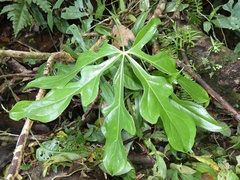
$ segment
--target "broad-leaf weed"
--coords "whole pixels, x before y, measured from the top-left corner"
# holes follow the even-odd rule
[[[165,132],[171,148],[181,152],[190,152],[193,145],[196,133],[196,126],[212,131],[221,131],[222,127],[214,120],[200,104],[204,103],[208,103],[209,99],[207,94],[203,88],[196,83],[182,76],[180,72],[176,68],[175,60],[164,52],[160,52],[155,55],[146,54],[142,49],[152,38],[157,30],[157,26],[162,22],[157,18],[153,18],[139,31],[132,46],[128,49],[121,50],[106,42],[100,47],[98,52],[87,50],[80,54],[74,67],[68,73],[49,77],[41,77],[29,83],[26,88],[36,87],[50,90],[44,98],[36,101],[19,101],[10,111],[10,116],[14,121],[26,117],[46,123],[54,120],[65,110],[74,95],[81,94],[82,106],[88,106],[96,98],[100,89],[103,100],[106,102],[106,107],[102,109],[104,117],[104,122],[102,126],[102,131],[106,139],[102,166],[110,175],[117,175],[126,173],[126,168],[131,169],[127,157],[127,153],[123,143],[121,133],[125,131],[132,135],[136,135],[136,118],[129,109],[125,106],[126,94],[134,91],[140,96],[139,111],[142,119],[152,124],[155,124],[160,121]],[[174,89],[173,82],[179,84],[192,98],[195,102],[188,101],[179,99],[174,93]],[[160,72],[159,75],[152,75],[143,68],[142,63],[149,63]],[[80,72],[81,74],[80,80],[71,80]]]

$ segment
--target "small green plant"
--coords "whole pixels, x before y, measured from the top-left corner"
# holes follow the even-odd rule
[[[80,54],[74,67],[67,72],[55,76],[45,77],[41,77],[29,83],[25,88],[36,87],[46,89],[50,89],[49,93],[42,99],[35,101],[22,101],[17,103],[10,111],[10,117],[15,120],[19,120],[25,117],[43,122],[50,122],[57,118],[66,108],[74,95],[81,94],[82,106],[87,107],[96,97],[101,89],[101,95],[107,106],[106,108],[101,109],[104,115],[104,122],[102,126],[102,131],[106,139],[102,166],[110,175],[118,175],[123,174],[129,171],[131,167],[127,159],[127,153],[122,140],[122,133],[127,133],[134,135],[137,133],[136,124],[141,124],[145,120],[152,124],[159,124],[165,131],[171,149],[182,152],[187,152],[191,151],[194,141],[196,133],[196,126],[212,131],[221,131],[222,127],[208,114],[204,107],[198,104],[204,103],[208,104],[209,100],[208,95],[204,89],[196,83],[185,77],[177,70],[175,61],[164,52],[160,52],[153,56],[146,54],[142,49],[145,44],[150,41],[157,30],[157,26],[161,23],[159,19],[153,17],[146,26],[137,28],[140,29],[132,46],[127,49],[123,46],[122,51],[105,41],[97,52],[87,50]],[[191,97],[195,102],[188,101],[179,99],[174,93],[174,83],[178,83]],[[139,105],[131,111],[126,105],[127,94],[134,92],[140,95],[135,97],[140,97]],[[149,63],[157,69],[158,73],[154,75],[150,74],[141,67],[143,62]],[[81,74],[80,81],[73,78],[80,72]],[[119,29],[122,45],[123,43],[121,28]],[[134,114],[140,114],[141,116],[137,118]],[[117,25],[119,26],[118,20],[116,20]]]
[[[222,65],[214,63],[215,62],[210,62],[208,58],[208,57],[202,57],[201,60],[202,60],[202,64],[206,67],[203,69],[207,70],[209,69],[212,71],[209,74],[210,78],[214,75],[216,71],[222,68]],[[208,52],[208,56],[213,52],[214,53],[219,53],[222,46],[224,44],[218,41],[215,41],[210,35],[210,41],[211,39],[212,46],[209,47]]]
[[[36,157],[39,161],[44,163],[43,166],[44,164],[43,176],[45,176],[49,167],[52,165],[64,164],[66,167],[67,163],[65,162],[71,162],[71,161],[86,157],[89,157],[93,151],[93,149],[84,145],[85,144],[85,140],[82,133],[80,132],[76,133],[74,130],[75,134],[67,134],[60,131],[57,136],[53,139],[52,140],[43,142],[37,150],[36,153]]]
[[[226,44],[227,44],[225,35],[224,34],[223,29],[227,29],[239,32],[240,28],[239,17],[239,11],[240,1],[236,2],[236,4],[234,0],[229,0],[226,4],[220,5],[219,5],[216,7],[215,7],[208,1],[212,8],[212,12],[208,16],[202,15],[206,20],[203,24],[203,27],[204,31],[208,33],[212,30],[213,35],[215,39],[217,39],[216,36],[214,28],[216,27],[221,28],[221,30],[225,43]],[[224,14],[218,13],[217,12],[221,9],[230,14],[230,16],[225,16]],[[235,47],[234,53],[239,51],[239,42]]]
[[[11,20],[13,24],[13,30],[16,37],[20,31],[27,26],[32,27],[35,23],[40,26],[44,28],[49,27],[52,32],[55,25],[60,32],[70,34],[74,34],[74,28],[76,27],[69,25],[68,20],[79,20],[82,25],[80,29],[80,33],[87,32],[91,27],[91,23],[93,22],[93,18],[97,19],[102,17],[103,12],[105,9],[103,5],[101,0],[97,0],[97,4],[98,6],[96,12],[93,12],[93,7],[90,1],[75,0],[73,5],[68,6],[64,7],[61,11],[59,10],[64,2],[63,0],[59,0],[55,3],[48,0],[36,1],[38,0],[27,0],[29,1],[21,0],[17,0],[3,7],[2,12],[1,10],[0,15],[6,13],[7,13],[7,18]],[[83,42],[81,36],[75,36],[77,40]],[[10,1],[8,0],[0,0],[0,2]]]
[[[223,43],[218,40],[214,40],[211,35],[210,37],[210,41],[211,39],[212,46],[210,46],[208,50],[208,54],[210,54],[212,52],[216,53],[220,52],[221,48],[223,45]]]
[[[7,13],[9,18],[13,23],[14,32],[16,36],[25,26],[31,26],[35,23],[48,28],[52,31],[58,30],[68,37],[62,48],[68,52],[78,61],[74,64],[68,65],[56,62],[51,71],[52,76],[46,78],[39,75],[37,79],[29,83],[26,88],[37,87],[49,90],[48,94],[42,99],[35,101],[20,101],[9,112],[12,119],[17,120],[26,117],[46,123],[55,120],[68,106],[73,96],[80,94],[82,104],[86,110],[99,94],[105,106],[99,108],[103,115],[100,128],[93,125],[88,125],[88,132],[84,134],[75,129],[73,134],[67,134],[62,137],[56,137],[49,141],[42,143],[36,152],[37,159],[44,163],[44,175],[50,166],[55,170],[58,165],[68,166],[70,161],[85,157],[89,157],[91,153],[100,150],[102,155],[102,149],[87,147],[85,141],[97,141],[105,144],[104,149],[104,155],[100,157],[102,161],[101,168],[111,175],[124,175],[127,180],[130,176],[133,180],[135,171],[127,158],[129,147],[123,143],[124,137],[136,135],[143,139],[145,145],[150,151],[149,155],[156,159],[156,163],[152,169],[152,175],[147,179],[186,178],[200,179],[202,174],[206,172],[210,173],[213,177],[217,177],[215,167],[216,163],[209,157],[195,156],[192,151],[197,127],[216,132],[222,131],[223,127],[210,116],[202,105],[206,106],[209,102],[209,97],[205,90],[197,84],[182,71],[177,70],[175,61],[169,55],[178,58],[178,52],[192,47],[199,36],[198,32],[187,26],[177,29],[175,24],[163,28],[160,35],[157,31],[157,27],[162,24],[158,18],[152,19],[145,25],[151,7],[150,0],[138,1],[132,1],[128,5],[122,0],[114,2],[111,10],[106,8],[105,0],[96,0],[97,6],[93,6],[90,1],[76,0],[70,3],[62,0],[58,0],[54,3],[47,0],[42,1],[30,0],[16,0],[2,9],[1,14]],[[203,16],[202,12],[202,0],[197,0],[174,0],[170,2],[162,1],[163,7],[163,13],[181,11],[189,15],[188,24],[198,24]],[[171,163],[169,168],[164,161],[165,153],[169,149],[176,156],[176,151],[181,152],[185,155],[196,159],[200,162],[194,163],[187,162],[183,164]],[[134,41],[125,46],[125,41],[120,22],[124,23],[123,15],[128,15],[128,19],[133,26],[132,31],[136,37]],[[111,33],[111,28],[104,23],[113,20],[117,27],[122,49],[116,48],[107,38],[115,39]],[[205,19],[209,20],[204,23],[204,30],[208,31],[213,27],[219,6]],[[158,125],[158,130],[153,133],[150,138],[143,137],[143,129],[147,128],[145,122]],[[161,45],[161,52],[151,56],[146,51],[157,38]],[[165,148],[162,154],[150,140],[157,139],[169,144]],[[221,43],[212,40],[212,46],[209,52],[217,52],[220,48]],[[231,0],[222,8],[228,7],[236,13],[235,6]],[[94,48],[90,48],[99,40],[99,35],[104,35],[105,39]],[[103,20],[103,13],[106,9],[111,16]],[[141,14],[129,13],[137,7]],[[214,64],[210,64],[212,69],[220,67]],[[151,72],[147,71],[149,65],[154,68]],[[94,28],[95,36],[89,36]],[[203,59],[205,63],[209,65],[208,59]],[[74,21],[79,23],[69,24]],[[2,3],[8,0],[0,0]],[[30,64],[32,60],[27,60]]]
[[[177,29],[176,24],[176,22],[173,26],[173,29],[168,29],[168,33],[165,34],[167,35],[162,35],[160,36],[162,44],[162,46],[164,49],[164,51],[166,47],[166,51],[172,46],[171,50],[174,49],[174,52],[169,54],[178,54],[178,51],[189,50],[187,49],[191,48],[195,46],[195,41],[200,37],[200,33],[199,32],[194,30],[189,26],[185,26],[181,28]]]
[[[199,25],[201,22],[201,13],[203,8],[202,5],[202,1],[200,0],[188,0],[187,3],[189,4],[189,8],[187,10],[188,16],[189,18],[188,23],[191,24]]]

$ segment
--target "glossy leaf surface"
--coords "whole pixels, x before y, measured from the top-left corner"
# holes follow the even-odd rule
[[[102,127],[102,131],[106,139],[104,150],[103,166],[107,173],[114,175],[119,175],[131,169],[127,157],[127,153],[123,144],[122,135],[123,131],[132,135],[136,134],[136,128],[141,136],[142,125],[143,119],[150,123],[155,124],[159,121],[162,125],[168,140],[172,148],[178,151],[186,152],[190,151],[193,145],[196,132],[196,125],[209,130],[218,132],[222,129],[203,107],[194,103],[186,101],[182,101],[175,97],[173,87],[171,83],[177,80],[187,93],[189,93],[196,102],[205,103],[209,100],[205,91],[198,85],[194,82],[182,77],[178,79],[180,72],[176,68],[175,60],[170,57],[164,52],[160,52],[152,56],[142,51],[143,46],[147,44],[153,37],[161,20],[156,18],[149,21],[147,25],[142,28],[137,35],[133,46],[128,51],[120,50],[113,46],[106,43],[99,47],[99,52],[86,51],[80,55],[74,67],[66,72],[61,71],[61,75],[39,78],[28,84],[26,88],[33,87],[37,87],[45,89],[51,89],[45,97],[36,101],[22,101],[17,103],[10,111],[10,117],[15,120],[18,120],[25,117],[44,122],[49,122],[57,118],[66,108],[71,100],[72,96],[81,94],[82,105],[86,106],[93,102],[97,96],[100,87],[104,106],[107,108],[103,109],[104,118],[104,123]],[[155,67],[157,72],[159,72],[152,75],[141,67],[145,62]],[[162,159],[158,159],[159,166],[163,164]],[[143,25],[139,24],[138,30]],[[132,109],[130,103],[134,104]],[[73,78],[77,76],[81,79]],[[101,111],[102,106],[98,106]],[[165,177],[165,172],[161,175]],[[127,99],[131,96],[132,100]]]
[[[110,59],[98,65],[96,65],[86,66],[86,67],[82,69],[81,73],[82,77],[79,83],[82,88],[81,88],[82,102],[83,106],[87,106],[89,104],[97,97],[99,87],[98,89],[98,87],[100,79],[101,76],[104,71],[112,66],[115,61],[118,60],[118,59],[120,55],[116,56],[114,56]]]
[[[223,130],[223,127],[219,124],[218,124],[216,120],[212,118],[206,110],[205,108],[200,105],[193,102],[180,100],[176,96],[172,96],[172,98],[171,103],[177,108],[183,111],[189,115],[194,121],[196,125],[207,130],[214,132],[219,132]]]
[[[124,101],[123,86],[124,88],[124,61],[122,61],[114,79],[114,100],[112,104],[104,110],[105,114],[105,120],[103,128],[103,132],[106,138],[104,157],[103,162],[104,166],[108,172],[112,175],[116,174],[123,170],[127,165],[127,156],[123,144],[121,137],[121,132],[123,129],[133,135],[135,134],[135,127],[133,119],[125,108]]]
[[[195,102],[202,103],[207,103],[208,105],[209,101],[209,97],[206,91],[199,85],[191,80],[186,78],[182,76],[179,76],[181,77],[177,79],[178,82],[185,91],[192,97]]]
[[[135,73],[141,82],[143,86],[144,90],[143,96],[140,105],[140,110],[142,117],[151,123],[155,124],[160,116],[162,119],[165,131],[168,137],[169,143],[175,150],[186,152],[192,149],[196,132],[195,125],[190,117],[183,112],[173,106],[169,101],[169,97],[173,92],[172,84],[171,86],[164,77],[152,76],[146,73],[133,59],[129,58],[132,65]]]
[[[52,121],[58,117],[66,108],[70,102],[72,96],[79,93],[79,83],[74,82],[76,83],[70,83],[63,89],[54,89],[49,92],[45,97],[39,100],[35,101],[21,101],[16,104],[10,111],[10,118],[14,120],[19,120],[22,118],[27,117],[33,120],[38,120],[42,122],[48,122]]]
[[[161,23],[159,18],[155,18],[151,19],[147,25],[142,28],[142,29],[137,35],[133,45],[132,48],[136,48],[141,49],[145,44],[151,40],[157,29],[157,26]]]
[[[141,48],[149,41],[153,38],[154,34],[156,31],[157,26],[160,24],[160,20],[158,18],[154,18],[150,20],[150,21],[138,34],[131,49],[129,49],[128,53],[138,57],[145,60],[154,66],[161,71],[168,74],[173,74],[177,72],[176,68],[176,64],[174,60],[175,59],[170,58],[167,54],[163,52],[159,52],[159,53],[153,56],[147,54],[142,51]]]

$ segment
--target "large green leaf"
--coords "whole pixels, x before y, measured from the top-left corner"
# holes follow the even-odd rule
[[[233,0],[229,0],[228,3],[225,4],[221,7],[225,10],[228,11],[230,15],[229,16],[225,16],[220,14],[217,15],[217,18],[212,20],[211,22],[212,22],[217,26],[222,28],[226,28],[228,29],[240,31],[240,24],[239,20],[240,14],[239,7],[240,9],[240,3],[239,1],[235,3],[235,1]]]
[[[99,79],[103,71],[109,67],[114,63],[119,56],[114,56],[107,61],[99,65],[95,66],[90,66],[86,67],[84,71],[82,71],[82,79],[77,82],[72,82],[65,85],[68,81],[72,79],[75,74],[77,73],[88,64],[94,62],[98,59],[106,56],[111,55],[119,51],[119,50],[112,46],[106,44],[98,53],[95,53],[90,51],[81,55],[72,71],[66,75],[62,75],[53,77],[42,77],[40,81],[36,80],[31,83],[29,83],[28,87],[32,85],[37,86],[43,84],[41,87],[50,88],[49,83],[53,82],[53,87],[61,87],[52,89],[45,97],[39,100],[35,101],[22,101],[17,103],[10,111],[10,117],[15,120],[18,120],[24,117],[28,117],[34,120],[38,120],[44,122],[49,122],[57,118],[64,110],[68,105],[70,101],[72,96],[81,92],[84,104],[89,104],[96,96],[98,91],[98,87]],[[45,79],[47,83],[45,85]]]
[[[82,102],[83,106],[87,106],[89,104],[97,97],[99,87],[98,89],[98,87],[100,79],[101,76],[104,71],[109,68],[119,59],[120,55],[119,53],[118,55],[114,56],[108,60],[98,65],[96,65],[86,66],[86,67],[82,69],[81,73],[82,77],[79,83],[81,88],[81,94]]]
[[[209,98],[208,94],[200,85],[193,81],[182,76],[180,76],[177,80],[178,82],[181,86],[193,99],[195,101],[199,103],[204,103],[208,104],[209,102]]]
[[[155,33],[157,29],[157,26],[161,23],[159,18],[152,18],[148,23],[147,25],[143,27],[141,31],[137,34],[136,38],[132,47],[133,48],[141,49],[147,42],[151,40]]]
[[[57,118],[66,108],[70,102],[71,99],[73,95],[78,94],[80,89],[78,81],[73,83],[70,83],[65,87],[62,89],[54,89],[49,92],[45,97],[39,100],[35,101],[21,101],[16,104],[9,112],[10,114],[10,118],[14,120],[19,120],[22,118],[27,117],[33,120],[38,120],[42,122],[49,122]]]
[[[211,117],[204,107],[200,105],[193,102],[181,100],[179,99],[174,95],[173,94],[172,99],[170,102],[177,108],[188,114],[195,122],[196,126],[198,126],[207,130],[214,132],[219,132],[223,130],[223,128],[215,119]]]
[[[53,89],[43,98],[39,100],[35,101],[22,101],[17,103],[10,111],[10,117],[15,120],[18,120],[22,118],[27,117],[33,120],[38,120],[42,122],[49,122],[57,118],[64,110],[68,105],[73,95],[80,93],[82,94],[82,99],[83,105],[87,105],[93,101],[96,97],[98,92],[98,88],[99,80],[101,75],[104,70],[108,68],[118,59],[120,55],[114,56],[101,64],[93,66],[86,66],[82,71],[82,77],[80,81],[68,83],[67,85],[62,88],[57,88]]]
[[[80,55],[76,63],[76,64],[70,73],[62,75],[54,76],[41,77],[34,80],[29,83],[28,84],[25,89],[28,88],[33,87],[37,87],[45,89],[57,88],[61,88],[63,87],[83,68],[89,64],[90,64],[101,58],[109,56],[113,56],[114,54],[119,53],[119,50],[113,46],[109,45],[110,44],[105,43],[100,49],[97,53],[90,51],[86,51]]]
[[[106,115],[104,125],[102,130],[106,138],[105,149],[103,161],[103,165],[109,174],[114,175],[122,171],[128,164],[127,159],[127,155],[122,142],[121,133],[123,129],[133,135],[136,132],[133,119],[126,109],[124,103],[124,61],[122,61],[114,79],[114,99],[113,103],[104,110],[104,114]]]
[[[140,106],[140,110],[142,117],[151,123],[156,123],[159,117],[161,117],[163,123],[164,129],[167,135],[170,144],[175,150],[186,152],[192,149],[196,132],[196,128],[194,123],[192,119],[182,111],[173,106],[169,101],[169,97],[173,92],[172,84],[171,86],[164,77],[156,76],[152,76],[146,73],[136,61],[129,57],[129,59],[132,65],[134,72],[141,82],[143,86],[144,91]]]

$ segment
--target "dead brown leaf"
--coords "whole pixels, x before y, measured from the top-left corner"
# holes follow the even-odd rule
[[[128,42],[129,40],[134,41],[135,39],[135,37],[131,30],[124,26],[125,25],[120,25],[119,27],[119,31],[116,25],[114,25],[112,32],[112,36],[113,36],[118,40],[114,40],[112,43],[112,45],[118,48],[119,50],[122,46],[121,38],[120,34],[122,35],[123,43],[124,46],[128,46]]]

